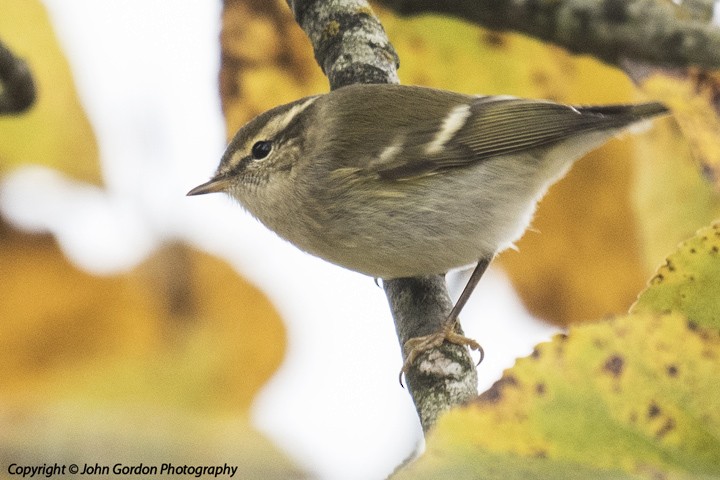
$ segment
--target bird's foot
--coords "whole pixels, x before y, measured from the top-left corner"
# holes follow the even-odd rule
[[[484,355],[484,350],[478,342],[461,334],[456,331],[457,320],[453,320],[445,323],[440,331],[428,335],[412,338],[405,342],[404,347],[406,354],[406,359],[400,373],[400,382],[402,386],[402,375],[407,373],[409,369],[416,360],[418,356],[427,351],[439,347],[444,342],[448,342],[454,344],[467,347],[480,353],[480,358],[477,363],[478,365],[483,361]]]

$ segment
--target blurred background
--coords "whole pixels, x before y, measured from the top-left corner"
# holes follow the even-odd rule
[[[0,478],[9,463],[160,463],[240,465],[240,478],[382,478],[422,447],[422,434],[409,394],[396,381],[402,358],[384,294],[371,279],[307,256],[276,237],[225,196],[184,197],[188,190],[211,177],[229,136],[246,121],[270,107],[329,89],[305,36],[293,20],[284,1],[130,0],[0,0],[0,39],[30,66],[38,88],[37,102],[28,113],[0,118]],[[615,140],[582,160],[542,203],[535,222],[515,251],[505,252],[483,279],[462,317],[466,333],[484,346],[486,356],[478,371],[483,392],[519,357],[569,324],[626,311],[664,255],[720,211],[717,193],[699,174],[674,122],[665,120],[637,137]],[[472,93],[507,94],[585,104],[635,101],[646,99],[620,71],[513,34],[499,34],[438,16],[401,19],[378,7],[376,11],[401,58],[401,81]],[[452,293],[459,294],[467,271],[448,275]]]

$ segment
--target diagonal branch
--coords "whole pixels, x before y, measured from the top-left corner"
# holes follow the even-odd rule
[[[287,0],[297,21],[312,41],[316,58],[329,80],[332,90],[352,83],[398,83],[397,71],[398,58],[383,29],[365,0]],[[432,349],[419,356],[407,373],[407,384],[425,432],[434,424],[440,413],[477,397],[477,376],[474,364],[466,348],[445,343],[439,347]],[[383,282],[395,322],[404,360],[407,354],[402,347],[408,339],[436,332],[453,307],[442,275],[426,277],[394,279]]]
[[[440,415],[454,406],[463,404],[477,397],[478,381],[476,367],[466,347],[445,342],[438,348],[432,349],[419,355],[406,374],[407,383],[423,427],[424,431],[428,431]],[[412,338],[428,335],[440,331],[449,315],[453,305],[447,291],[444,276],[434,276],[394,279],[383,282],[393,316],[395,320],[398,337],[401,347]],[[403,361],[407,358],[403,348]]]
[[[678,67],[693,66],[708,68],[720,68],[720,29],[712,23],[713,4],[711,0],[689,0],[685,2],[677,2],[651,0],[394,0],[376,0],[381,4],[402,15],[433,13],[454,16],[495,30],[519,32],[561,46],[572,52],[591,55],[607,63],[620,67],[625,59],[660,65],[669,65]]]

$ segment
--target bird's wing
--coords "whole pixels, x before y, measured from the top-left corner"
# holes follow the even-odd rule
[[[436,119],[408,127],[406,134],[400,137],[395,145],[388,147],[368,166],[380,176],[387,179],[400,180],[433,173],[440,170],[467,166],[491,157],[516,153],[555,143],[586,132],[618,129],[632,123],[667,111],[666,107],[658,103],[596,107],[576,107],[544,101],[491,96],[479,97],[470,103],[456,106],[441,123]]]

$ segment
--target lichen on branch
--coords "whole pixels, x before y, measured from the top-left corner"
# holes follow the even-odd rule
[[[313,46],[316,59],[326,75],[333,89],[356,83],[398,83],[397,70],[399,62],[397,54],[388,39],[382,26],[365,0],[346,0],[314,1],[287,0],[298,23],[307,34]]]

